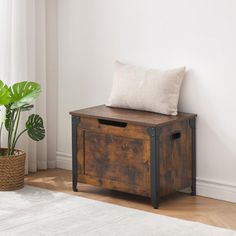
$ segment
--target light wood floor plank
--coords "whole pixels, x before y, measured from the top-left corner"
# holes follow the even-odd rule
[[[25,183],[31,185],[51,190],[63,192],[88,198],[124,206],[147,211],[159,214],[165,215],[182,219],[196,221],[220,227],[228,228],[236,230],[236,204],[212,199],[198,196],[190,196],[187,194],[181,193],[177,193],[169,197],[163,199],[159,209],[153,209],[148,198],[133,195],[104,189],[84,184],[79,184],[78,186],[79,192],[74,193],[71,188],[71,171],[58,169],[52,169],[45,171],[39,171],[36,173],[26,176]]]

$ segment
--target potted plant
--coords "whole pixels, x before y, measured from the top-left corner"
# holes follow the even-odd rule
[[[42,140],[45,136],[45,131],[43,123],[43,119],[37,114],[33,114],[29,115],[28,119],[25,124],[25,128],[19,132],[19,126],[21,114],[23,112],[30,111],[33,107],[32,103],[39,95],[41,91],[41,87],[38,83],[25,81],[17,83],[9,87],[0,80],[0,106],[6,107],[5,108],[4,118],[0,127],[0,138],[2,129],[4,126],[7,132],[7,148],[0,148],[0,190],[13,190],[21,188],[24,186],[24,182],[25,164],[26,153],[22,150],[16,149],[16,144],[19,139],[24,133],[28,133],[28,136],[32,139],[36,141]]]

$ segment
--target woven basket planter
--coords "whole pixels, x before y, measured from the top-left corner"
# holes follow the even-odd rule
[[[25,162],[26,155],[24,151],[19,150],[15,150],[15,151],[14,155],[10,156],[5,156],[8,150],[4,148],[0,148],[0,191],[14,190],[22,188],[24,185]]]

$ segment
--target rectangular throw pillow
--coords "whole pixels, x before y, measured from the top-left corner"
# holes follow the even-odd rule
[[[106,105],[110,107],[114,107],[125,108],[148,111],[170,115],[177,115],[177,109],[178,103],[181,84],[185,73],[185,67],[180,67],[182,68],[168,70],[146,69],[137,66],[125,64],[119,62],[115,62],[114,75],[112,88],[110,96],[108,101]]]

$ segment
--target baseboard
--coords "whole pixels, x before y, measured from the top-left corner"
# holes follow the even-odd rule
[[[231,184],[223,182],[216,181],[202,178],[197,178],[197,195],[216,199],[223,200],[236,203],[236,185]],[[65,169],[67,170],[71,170],[72,168],[72,159],[70,154],[65,153],[61,152],[57,152],[57,159],[56,164],[57,168]]]
[[[61,152],[57,152],[56,161],[56,167],[61,169],[72,170],[72,156],[69,154]]]
[[[236,185],[223,182],[222,182],[211,180],[201,178],[197,178],[197,195],[207,197],[216,199],[223,200],[236,203]]]

